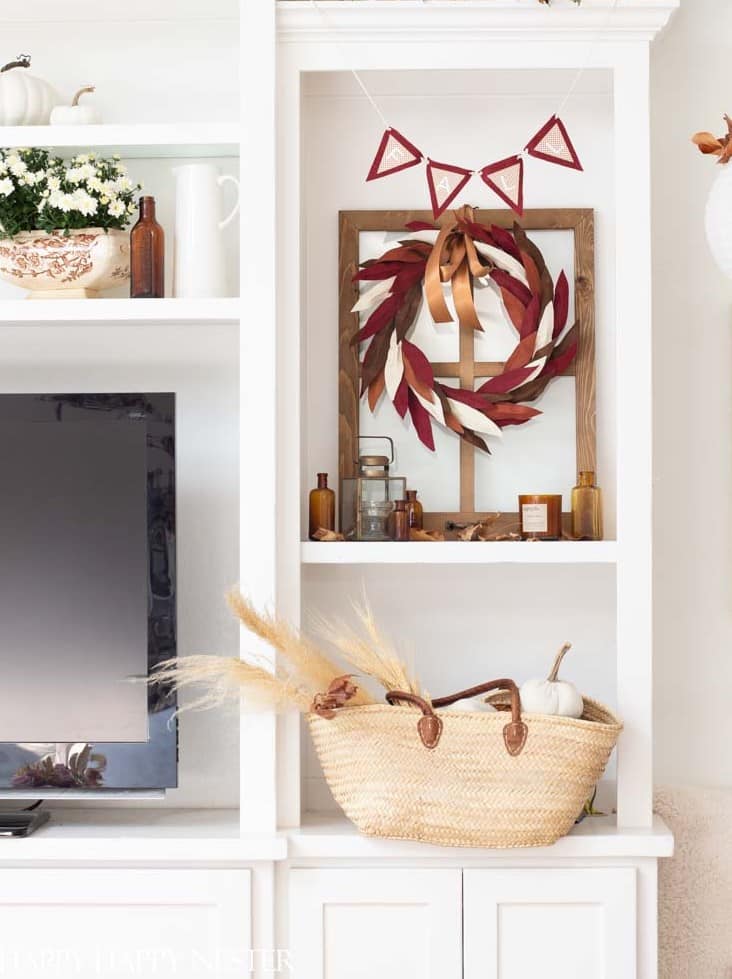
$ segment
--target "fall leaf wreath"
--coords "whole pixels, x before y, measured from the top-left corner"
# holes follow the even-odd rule
[[[409,235],[378,258],[362,262],[353,282],[368,283],[352,312],[371,312],[353,339],[354,345],[370,341],[361,362],[361,396],[366,396],[372,413],[385,391],[402,420],[409,414],[421,443],[434,451],[432,424],[434,420],[478,448],[490,452],[484,436],[501,436],[503,427],[523,424],[542,412],[526,403],[537,400],[552,379],[566,370],[575,358],[578,347],[578,323],[566,329],[570,290],[563,270],[554,283],[539,249],[516,222],[511,230],[476,222],[472,207],[462,207],[440,226],[423,221],[406,224]],[[475,280],[498,289],[504,311],[519,338],[502,371],[473,391],[438,382],[424,352],[409,339],[424,297],[434,324],[454,321],[442,285],[448,282],[460,328],[484,332],[474,301]]]

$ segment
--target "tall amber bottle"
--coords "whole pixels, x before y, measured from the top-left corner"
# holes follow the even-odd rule
[[[335,492],[328,487],[328,473],[317,473],[317,488],[311,490],[309,498],[309,536],[311,540],[315,539],[314,534],[320,529],[335,531]]]
[[[407,501],[403,500],[396,500],[394,504],[392,535],[394,541],[409,541],[410,537],[409,517],[407,509]]]
[[[130,294],[132,298],[164,298],[164,256],[165,248],[163,227],[156,221],[155,210],[155,199],[150,196],[142,196],[139,202],[139,219],[130,232],[130,271],[131,275]]]
[[[595,473],[590,471],[581,471],[578,477],[578,483],[571,491],[572,536],[577,539],[588,540],[601,540],[603,535],[602,516],[602,500],[601,491],[595,484]]]
[[[417,491],[412,489],[407,489],[406,493],[407,501],[408,522],[410,529],[414,529],[423,530],[423,507],[417,498]]]

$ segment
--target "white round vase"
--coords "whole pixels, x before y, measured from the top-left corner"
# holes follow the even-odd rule
[[[29,231],[21,233],[9,239],[0,239],[0,278],[12,284],[29,290],[29,299],[81,298],[96,298],[101,291],[119,286],[130,278],[130,232],[97,228],[89,228],[62,232]]]
[[[705,224],[708,243],[716,264],[727,277],[732,278],[732,164],[723,164],[718,168],[719,172],[712,186],[707,202],[705,216]]]

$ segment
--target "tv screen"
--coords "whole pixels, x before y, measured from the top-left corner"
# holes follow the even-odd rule
[[[152,666],[176,653],[175,578],[175,423],[173,394],[0,395],[0,658],[3,668],[0,695],[0,787],[18,789],[152,789],[169,787],[177,783],[175,704],[168,690],[152,690],[144,682]]]

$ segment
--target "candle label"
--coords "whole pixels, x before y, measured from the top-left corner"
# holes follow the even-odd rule
[[[547,504],[534,504],[522,504],[522,528],[524,532],[537,533],[544,533],[548,532],[548,508]]]

